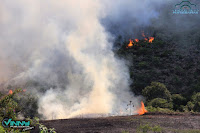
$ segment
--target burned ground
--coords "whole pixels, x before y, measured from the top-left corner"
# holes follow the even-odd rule
[[[200,132],[200,114],[182,113],[169,114],[157,113],[148,113],[142,116],[137,115],[133,116],[118,116],[112,117],[90,118],[79,118],[69,119],[55,120],[39,121],[44,125],[49,128],[55,128],[56,132],[61,133],[120,133],[127,132],[132,133],[136,132],[138,127],[140,127],[140,125],[145,125],[147,124],[151,126],[151,127],[155,126],[159,126],[162,128],[162,132],[167,133],[179,133],[193,131],[196,133]],[[37,127],[31,132],[35,133],[39,131],[38,127]]]

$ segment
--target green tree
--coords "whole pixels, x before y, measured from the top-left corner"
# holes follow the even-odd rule
[[[155,98],[163,98],[167,100],[171,100],[171,95],[169,91],[168,90],[165,85],[159,82],[152,82],[150,86],[145,87],[142,91],[143,96],[145,96],[147,100],[148,101],[149,101]]]

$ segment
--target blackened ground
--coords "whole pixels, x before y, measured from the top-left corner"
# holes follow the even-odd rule
[[[200,114],[182,113],[169,114],[157,113],[148,113],[142,116],[134,115],[136,116],[120,116],[101,118],[84,118],[68,119],[54,120],[40,121],[40,123],[44,124],[46,127],[51,128],[55,128],[56,132],[59,133],[121,133],[125,132],[134,133],[140,125],[144,125],[148,124],[153,127],[153,126],[158,125],[162,128],[162,132],[165,133],[174,133],[178,132],[183,133],[192,132],[192,131],[196,133],[200,132]],[[30,132],[36,133],[40,132],[38,127],[37,126],[35,129]]]

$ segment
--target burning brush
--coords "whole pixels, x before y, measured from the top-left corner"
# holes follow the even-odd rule
[[[141,101],[141,106],[137,112],[139,115],[142,115],[148,112],[145,108],[143,101]]]
[[[148,112],[145,108],[143,101],[141,101],[141,105],[139,109],[135,112],[135,110],[133,113],[138,113],[136,114],[142,115]],[[127,106],[126,110],[129,110],[130,111],[130,115],[132,115],[132,114],[131,108],[135,106],[134,105],[132,101],[131,100],[129,104],[127,104]]]
[[[133,46],[134,45],[135,46],[139,46],[138,43],[140,40],[138,39],[134,39],[134,41],[130,39],[129,42],[129,43],[126,48],[129,48]],[[143,41],[144,39],[144,42],[152,43],[154,41],[154,37],[146,37],[143,31],[142,33],[142,37],[144,37]]]
[[[13,91],[11,90],[9,90],[9,94],[13,94]]]

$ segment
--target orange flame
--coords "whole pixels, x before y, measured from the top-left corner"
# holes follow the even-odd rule
[[[134,42],[132,42],[134,41],[130,39],[129,41],[130,41],[128,45],[128,47],[132,47]]]
[[[154,37],[149,37],[149,43],[153,43],[152,42],[154,39]]]
[[[141,107],[138,111],[138,114],[141,115],[146,114],[144,113],[148,112],[145,108],[144,104],[141,100]]]
[[[9,94],[13,94],[13,91],[11,90],[9,90]]]
[[[138,45],[139,39],[134,39],[134,41],[130,39],[130,43],[129,41],[128,47],[127,45],[126,48],[132,47],[133,45],[134,44],[136,46],[140,46]],[[142,36],[144,37],[144,41],[147,42],[152,43],[154,41],[154,37],[146,37],[144,33],[144,31],[142,31]],[[135,42],[136,43],[134,43],[134,42]]]
[[[139,39],[135,39],[135,42],[139,42]]]

